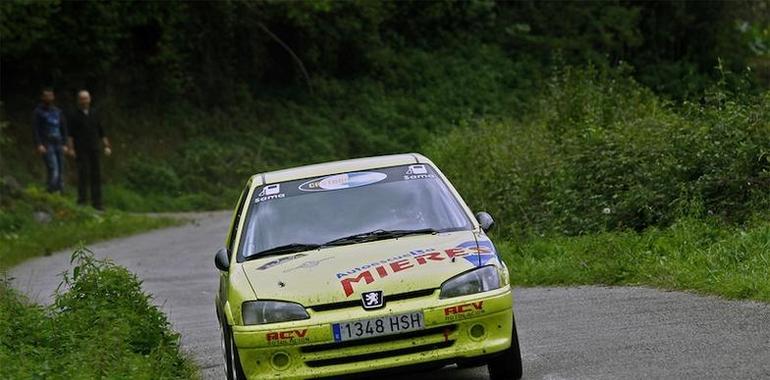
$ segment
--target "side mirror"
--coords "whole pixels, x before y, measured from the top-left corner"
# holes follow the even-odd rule
[[[491,228],[492,229],[495,223],[492,217],[489,213],[483,211],[481,212],[480,212],[475,215],[478,222],[479,222],[480,226],[484,232],[488,232]]]
[[[225,272],[229,270],[229,254],[226,248],[220,248],[215,255],[214,262],[217,269],[221,271],[225,271]]]

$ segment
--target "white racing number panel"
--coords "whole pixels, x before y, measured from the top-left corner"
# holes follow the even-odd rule
[[[368,338],[402,333],[424,329],[424,317],[422,311],[408,313],[354,321],[332,324],[332,331],[335,342],[340,342]]]

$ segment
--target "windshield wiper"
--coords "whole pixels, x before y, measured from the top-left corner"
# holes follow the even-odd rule
[[[434,234],[444,232],[444,230],[438,230],[431,228],[423,228],[425,229],[403,230],[387,230],[379,229],[372,231],[348,236],[332,240],[322,244],[302,243],[291,243],[271,248],[246,256],[245,259],[248,260],[304,251],[314,250],[326,247],[346,245],[364,242],[397,238],[410,235],[427,234]]]
[[[410,235],[425,234],[436,234],[444,231],[429,228],[423,228],[425,229],[403,230],[386,230],[380,229],[368,232],[353,235],[332,240],[321,245],[321,247],[344,245],[365,242],[380,240],[391,239]]]
[[[317,249],[322,246],[318,244],[302,243],[290,243],[287,244],[271,248],[244,257],[248,260],[259,258],[263,258],[269,256],[282,255],[284,254]]]

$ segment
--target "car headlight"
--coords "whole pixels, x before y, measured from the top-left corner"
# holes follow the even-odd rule
[[[468,295],[492,290],[500,288],[500,277],[497,268],[493,266],[484,266],[459,275],[445,282],[441,287],[440,298],[443,299]]]
[[[244,325],[253,325],[273,323],[306,319],[310,317],[302,305],[296,303],[276,301],[249,301],[242,304],[242,314]]]

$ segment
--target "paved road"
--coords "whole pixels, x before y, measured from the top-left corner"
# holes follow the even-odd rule
[[[727,301],[677,292],[666,292],[640,287],[573,287],[569,288],[529,288],[515,290],[516,310],[526,379],[640,379],[655,378],[678,379],[770,379],[770,305],[760,303]],[[100,257],[108,256],[138,274],[144,281],[144,289],[155,295],[155,300],[168,314],[174,326],[182,335],[182,344],[200,364],[205,379],[220,379],[222,373],[217,325],[213,305],[217,276],[213,266],[213,253],[223,242],[229,217],[226,212],[195,214],[195,223],[93,245],[92,249]],[[47,302],[59,281],[57,275],[68,267],[68,252],[29,261],[11,271],[15,286],[40,302]],[[399,380],[414,379],[427,380],[486,379],[486,370],[482,368],[460,370],[448,368],[434,373],[399,376]]]

